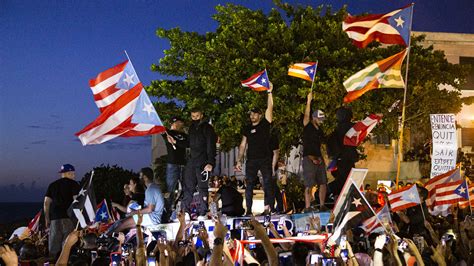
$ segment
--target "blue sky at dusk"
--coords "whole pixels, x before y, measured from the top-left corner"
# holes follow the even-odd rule
[[[19,201],[20,197],[26,201],[41,201],[45,186],[58,177],[57,171],[62,163],[70,163],[76,166],[78,178],[82,177],[84,173],[101,164],[117,164],[127,169],[137,170],[151,163],[151,141],[149,137],[117,139],[104,144],[83,147],[74,134],[96,118],[99,112],[94,103],[88,81],[100,72],[125,60],[124,50],[128,51],[140,79],[145,85],[149,85],[151,80],[164,78],[150,69],[151,64],[158,62],[169,45],[167,40],[156,37],[155,32],[158,27],[168,28],[177,27],[187,31],[196,31],[202,33],[215,30],[217,24],[210,16],[215,13],[214,6],[231,2],[267,12],[274,6],[271,0],[226,1],[202,0],[70,1],[26,1],[2,0],[0,4],[0,105],[0,201]],[[415,1],[413,30],[467,33],[474,33],[474,8],[471,0],[438,1]],[[316,6],[328,2],[338,9],[346,2],[352,15],[364,12],[384,13],[405,5],[412,1],[390,0],[314,1],[290,1],[288,2]],[[25,196],[24,191],[37,191]]]

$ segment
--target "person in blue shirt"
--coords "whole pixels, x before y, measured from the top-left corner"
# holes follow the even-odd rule
[[[126,218],[119,221],[118,225],[113,225],[112,231],[118,232],[135,227],[138,219],[138,212],[143,213],[143,220],[141,224],[142,226],[147,227],[160,224],[165,204],[163,195],[158,185],[154,183],[153,178],[153,170],[148,167],[141,169],[140,174],[140,178],[146,186],[145,195],[145,199],[144,203],[145,207],[143,209],[131,212],[129,217]]]

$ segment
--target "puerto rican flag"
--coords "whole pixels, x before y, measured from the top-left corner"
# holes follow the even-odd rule
[[[416,185],[413,185],[408,187],[408,186],[399,190],[395,191],[388,195],[388,198],[391,210],[394,212],[400,211],[417,205],[421,203]]]
[[[469,186],[468,192],[467,196],[469,197],[465,200],[462,200],[459,204],[460,209],[461,208],[474,207],[474,183],[471,183]]]
[[[466,182],[461,180],[442,184],[436,186],[436,194],[434,206],[446,205],[450,205],[459,202],[459,201],[468,199],[468,188]]]
[[[460,172],[459,168],[456,168],[445,173],[434,177],[429,180],[424,186],[428,191],[428,197],[425,202],[428,208],[432,208],[436,202],[437,186],[440,185],[456,181],[461,180]]]
[[[352,128],[347,131],[344,137],[344,145],[352,146],[356,146],[360,145],[365,138],[381,120],[382,118],[383,117],[375,114],[371,114],[363,120],[356,123]]]
[[[371,217],[363,222],[361,226],[361,227],[366,233],[368,235],[372,233],[376,233],[379,232],[383,233],[385,231],[384,226],[388,224],[391,229],[392,221],[390,211],[387,203],[385,205],[376,211],[376,215]]]
[[[405,7],[385,14],[373,14],[365,16],[354,17],[349,15],[343,22],[342,28],[353,41],[354,45],[360,48],[363,48],[373,41],[377,41],[386,44],[398,44],[408,46],[410,37],[412,13],[413,11],[413,5],[409,5]]]
[[[265,91],[270,89],[270,81],[269,81],[266,69],[253,75],[249,78],[245,80],[241,81],[242,86],[251,88],[252,90],[257,91]]]
[[[144,89],[130,61],[128,60],[101,73],[97,77],[89,81],[94,97],[95,102],[102,113],[95,120],[80,131],[75,134],[80,140],[83,145],[100,144],[117,137],[129,137],[150,135],[164,132],[165,129],[154,107]]]

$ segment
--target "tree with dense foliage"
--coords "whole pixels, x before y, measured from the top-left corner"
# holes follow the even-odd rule
[[[102,164],[102,165],[93,168],[94,173],[93,180],[93,186],[97,203],[98,204],[104,199],[116,202],[121,202],[124,196],[123,185],[129,183],[130,178],[134,176],[138,176],[138,174],[130,170],[123,169],[122,167],[115,165],[111,166]],[[85,179],[90,177],[92,172],[87,172],[81,180],[81,184],[83,184]]]
[[[262,11],[231,4],[216,7],[217,12],[212,18],[218,22],[217,30],[203,34],[183,31],[178,28],[157,30],[157,36],[170,40],[170,48],[164,51],[165,56],[151,69],[171,78],[153,81],[147,89],[154,96],[166,98],[170,101],[156,103],[157,110],[164,119],[173,114],[188,113],[191,108],[200,106],[211,119],[220,138],[221,148],[227,150],[238,145],[241,138],[241,129],[248,121],[247,111],[253,107],[265,107],[266,94],[255,92],[241,86],[240,81],[265,68],[274,86],[274,125],[280,132],[282,149],[287,152],[290,147],[298,143],[302,132],[302,116],[310,83],[287,75],[289,65],[296,62],[319,61],[314,88],[314,108],[323,109],[329,118],[324,129],[327,133],[335,127],[335,110],[342,105],[342,100],[346,92],[342,84],[345,79],[374,62],[390,56],[402,50],[401,46],[383,46],[375,42],[365,49],[355,47],[342,29],[342,22],[347,14],[346,8],[334,11],[328,6],[295,6],[275,1],[275,7],[267,15]],[[419,44],[423,37],[412,38],[409,70],[406,127],[415,126],[420,129],[429,128],[429,113],[456,113],[460,111],[462,102],[459,89],[464,81],[465,72],[461,66],[448,63],[442,51],[434,51],[432,47],[424,48]],[[382,89],[369,92],[350,104],[356,119],[363,119],[367,113],[381,113],[385,115],[383,123],[373,132],[387,134],[392,138],[397,138],[399,113],[395,112],[389,114],[387,110],[397,99],[403,99],[403,89]],[[449,91],[437,89],[439,84],[451,85],[454,89]]]

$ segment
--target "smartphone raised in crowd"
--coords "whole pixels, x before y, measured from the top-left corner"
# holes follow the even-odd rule
[[[113,252],[111,253],[110,254],[110,258],[111,264],[109,265],[120,265],[121,261],[121,253],[117,252]]]

